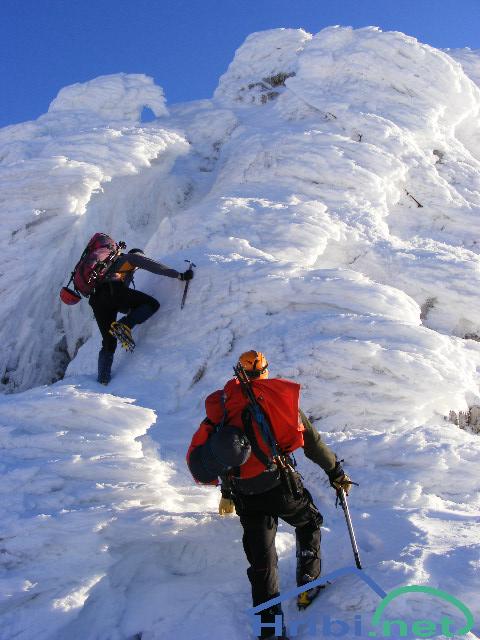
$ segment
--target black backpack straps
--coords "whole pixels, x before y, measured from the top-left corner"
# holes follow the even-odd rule
[[[258,425],[260,434],[264,442],[270,451],[273,458],[277,458],[283,454],[276,441],[275,435],[267,415],[259,404],[252,387],[252,383],[242,365],[239,363],[234,368],[234,372],[237,379],[248,402],[252,416]]]
[[[71,273],[70,279],[69,280],[66,286],[68,288],[72,283],[74,292],[79,296],[81,296],[82,295],[80,291],[77,288],[77,287],[74,282],[75,272],[76,267]]]
[[[75,272],[75,268],[71,273],[70,278],[66,286],[68,288],[72,283],[74,279]],[[76,293],[77,291],[75,286],[74,284],[74,289]]]
[[[223,392],[221,396],[221,402],[223,410],[223,415],[221,421],[217,424],[215,426],[215,431],[217,432],[226,424],[227,420],[226,399],[225,392]]]
[[[250,443],[253,453],[266,468],[270,467],[272,463],[272,459],[264,453],[264,452],[260,447],[257,440],[253,426],[251,407],[247,405],[242,412],[242,421],[245,433]]]

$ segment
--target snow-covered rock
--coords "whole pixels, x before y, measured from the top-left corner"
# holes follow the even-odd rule
[[[126,74],[122,73],[98,77],[88,82],[71,85],[62,89],[50,105],[48,113],[69,112],[82,113],[95,115],[101,122],[128,121],[134,123],[139,123],[143,107],[149,107],[157,118],[168,114],[162,88],[154,84],[153,79],[143,74]]]
[[[278,94],[278,88],[284,86],[285,79],[295,74],[298,62],[298,55],[312,36],[301,29],[273,29],[273,30],[251,34],[237,51],[234,58],[227,71],[220,79],[218,87],[215,92],[214,96],[217,101],[236,106],[243,104],[264,103]]]

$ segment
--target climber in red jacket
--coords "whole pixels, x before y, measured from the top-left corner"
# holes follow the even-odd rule
[[[251,583],[253,604],[256,606],[279,595],[279,586],[275,537],[279,518],[294,526],[297,540],[297,586],[305,585],[320,576],[320,528],[323,519],[295,467],[291,453],[302,446],[307,457],[319,464],[329,477],[331,485],[336,489],[343,488],[347,494],[352,484],[333,452],[321,439],[319,434],[299,407],[300,384],[282,379],[268,379],[268,364],[264,355],[254,350],[240,355],[239,363],[248,377],[250,387],[271,431],[278,456],[274,457],[261,428],[247,409],[249,402],[237,378],[228,381],[223,390],[214,391],[205,401],[207,415],[194,435],[186,458],[192,474],[197,481],[206,484],[221,484],[220,514],[233,513],[235,507],[244,530],[243,545],[250,567],[246,570]],[[298,596],[298,606],[306,607],[320,591],[317,587],[306,591]],[[262,612],[262,623],[275,621],[275,615],[282,615],[281,605],[276,605]],[[282,637],[271,627],[262,628],[260,638]]]

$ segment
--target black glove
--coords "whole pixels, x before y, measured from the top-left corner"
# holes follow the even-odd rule
[[[193,269],[190,268],[184,272],[179,274],[179,279],[182,281],[186,281],[191,280],[194,276],[194,274]]]
[[[348,475],[344,472],[342,467],[339,461],[337,461],[335,467],[328,474],[330,484],[334,489],[339,490],[341,487],[345,492],[348,495],[352,485],[352,482]]]

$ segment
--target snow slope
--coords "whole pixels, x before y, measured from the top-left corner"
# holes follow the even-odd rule
[[[5,212],[0,234],[12,270],[1,274],[4,387],[11,392],[56,379],[72,355],[65,380],[4,398],[0,403],[3,447],[3,575],[0,638],[121,640],[143,631],[143,638],[245,638],[250,599],[238,519],[216,516],[217,490],[194,486],[183,462],[186,447],[203,414],[203,397],[228,379],[237,356],[251,347],[266,352],[272,375],[295,378],[303,385],[302,405],[360,485],[352,494],[351,507],[366,571],[386,590],[405,584],[428,584],[448,591],[465,601],[478,619],[480,488],[478,435],[458,429],[443,416],[479,403],[480,345],[464,336],[480,335],[479,319],[480,91],[471,66],[402,34],[334,27],[313,36],[297,29],[252,34],[238,51],[212,99],[164,108],[162,92],[142,76],[111,76],[63,90],[42,119],[0,130],[0,174]],[[179,309],[182,286],[176,281],[141,273],[136,286],[158,297],[162,305],[157,317],[136,330],[138,346],[134,354],[117,354],[108,394],[94,380],[99,339],[88,308],[60,308],[57,291],[90,233],[102,229],[180,270],[186,257],[199,265],[184,311]],[[322,548],[325,573],[353,562],[345,527],[323,472],[299,455],[303,474],[325,518]],[[315,610],[346,619],[375,610],[377,597],[353,578],[332,586]],[[395,614],[411,620],[446,612],[440,603],[411,594],[396,602]],[[293,586],[295,557],[293,531],[284,526],[277,535],[283,586]],[[139,124],[138,115],[145,104],[160,116],[150,125]],[[296,615],[291,602],[285,606],[287,619]]]

